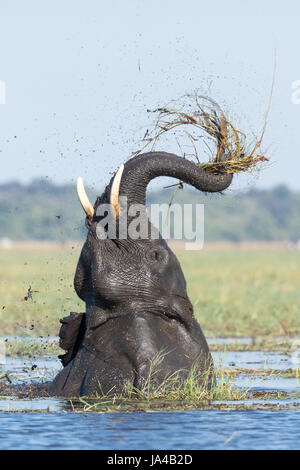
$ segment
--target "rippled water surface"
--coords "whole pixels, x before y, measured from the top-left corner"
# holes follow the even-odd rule
[[[254,351],[250,352],[229,352],[223,353],[213,353],[215,364],[223,364],[226,368],[268,370],[268,375],[240,373],[234,379],[235,386],[261,392],[283,391],[286,395],[282,400],[275,397],[265,400],[260,397],[247,400],[247,405],[254,409],[238,409],[236,402],[226,402],[226,409],[214,409],[137,413],[73,413],[68,400],[51,398],[18,400],[12,397],[0,397],[0,449],[193,449],[300,449],[300,380],[297,373],[287,377],[273,375],[272,371],[296,371],[298,366],[295,362],[295,357],[286,354]],[[44,377],[54,375],[61,366],[57,358],[8,358],[6,364],[1,366],[2,372],[5,368],[13,377],[14,372],[21,379],[42,381]],[[220,408],[224,408],[222,402],[215,402]]]
[[[299,449],[300,435],[300,416],[299,412],[234,411],[207,410],[201,411],[166,412],[149,413],[77,414],[72,413],[64,414],[45,413],[19,414],[0,414],[0,436],[1,448],[10,449],[225,449]]]

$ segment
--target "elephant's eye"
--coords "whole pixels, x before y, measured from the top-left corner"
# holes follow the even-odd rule
[[[152,260],[158,261],[159,262],[163,262],[166,258],[166,254],[161,250],[152,250],[150,254]]]
[[[157,260],[158,262],[159,258],[159,252],[157,251],[152,251],[151,254],[152,259]]]

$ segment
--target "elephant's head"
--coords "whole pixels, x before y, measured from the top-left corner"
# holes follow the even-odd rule
[[[229,187],[233,175],[212,175],[189,161],[171,154],[159,152],[153,152],[134,157],[122,166],[110,182],[102,196],[98,198],[94,206],[89,203],[81,183],[78,188],[80,200],[87,214],[86,222],[89,232],[79,260],[75,277],[75,289],[80,298],[90,305],[96,306],[106,311],[109,317],[113,311],[119,310],[121,316],[137,304],[144,310],[154,312],[154,314],[188,320],[191,315],[183,312],[177,304],[183,301],[188,302],[186,291],[186,283],[178,260],[165,241],[151,225],[148,220],[145,205],[147,184],[153,179],[162,175],[175,177],[204,192],[219,192]],[[110,224],[115,224],[115,233],[110,235]],[[133,231],[136,227],[135,220],[137,220],[140,231]]]
[[[208,346],[200,328],[193,315],[193,309],[187,295],[185,279],[178,260],[163,238],[156,233],[148,220],[145,205],[147,186],[151,180],[162,175],[176,178],[204,192],[219,192],[227,188],[232,180],[232,175],[213,175],[190,161],[169,153],[152,152],[139,155],[126,162],[113,177],[103,193],[92,206],[86,195],[81,180],[78,185],[79,198],[86,213],[86,223],[88,234],[79,259],[74,281],[76,293],[86,304],[84,337],[76,349],[71,362],[66,366],[68,379],[64,384],[63,394],[79,394],[90,395],[99,392],[99,383],[104,391],[112,390],[120,391],[128,381],[139,388],[147,376],[151,359],[163,351],[165,355],[156,378],[161,381],[168,374],[178,370],[188,371],[197,359],[204,370],[210,358]],[[140,226],[147,227],[148,234],[137,240],[128,229],[135,224],[137,216]],[[110,231],[111,221],[116,221],[116,232],[112,235]],[[131,209],[138,206],[139,213]],[[124,223],[127,230],[124,238]]]

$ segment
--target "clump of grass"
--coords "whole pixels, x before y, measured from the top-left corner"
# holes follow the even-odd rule
[[[156,378],[160,371],[160,367],[164,358],[165,353],[160,353],[155,356],[151,362],[148,376],[144,380],[140,389],[131,386],[126,389],[126,393],[130,396],[136,395],[137,397],[150,399],[179,400],[183,400],[206,401],[223,399],[228,400],[236,399],[241,397],[240,390],[234,388],[233,384],[228,382],[224,374],[219,376],[218,382],[215,381],[214,372],[212,363],[207,365],[206,370],[203,371],[203,363],[202,365],[196,361],[187,376],[182,369],[166,376],[164,380],[158,384]]]
[[[151,131],[147,130],[143,140],[145,144],[133,154],[136,155],[143,151],[151,144],[152,150],[162,135],[173,131],[179,127],[183,127],[185,135],[187,136],[193,149],[193,153],[183,155],[185,156],[190,155],[196,158],[198,165],[210,172],[215,174],[226,173],[230,174],[249,171],[255,168],[261,168],[262,165],[270,159],[260,153],[260,149],[265,131],[271,100],[269,103],[261,136],[254,143],[250,150],[246,144],[246,135],[235,127],[233,123],[226,117],[218,104],[213,100],[207,97],[201,96],[197,91],[191,95],[186,95],[179,100],[179,108],[165,107],[160,107],[150,112],[157,113],[157,118],[155,122],[154,127]],[[210,150],[210,160],[206,163],[201,163],[198,156],[197,144],[205,137],[209,141],[213,141],[213,147],[209,146],[205,140],[204,142]]]
[[[70,401],[73,411],[78,411],[78,407],[86,411],[108,412],[119,411],[143,411],[163,409],[178,409],[205,408],[210,406],[213,401],[232,401],[243,400],[247,398],[247,390],[236,388],[233,382],[229,381],[225,371],[218,370],[218,380],[214,381],[214,375],[212,364],[203,372],[196,361],[187,376],[184,377],[183,370],[179,370],[169,375],[159,384],[157,378],[165,354],[161,353],[154,357],[150,364],[148,376],[144,380],[139,389],[130,384],[125,387],[123,393],[114,395],[112,390],[106,394],[101,393],[98,397],[92,398],[82,397]],[[98,388],[101,390],[100,383]]]

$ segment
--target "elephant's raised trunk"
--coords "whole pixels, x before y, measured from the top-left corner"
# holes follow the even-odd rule
[[[162,152],[151,152],[136,156],[129,160],[124,166],[121,180],[119,188],[119,195],[127,197],[128,206],[132,204],[141,204],[145,205],[146,199],[146,190],[147,186],[152,179],[161,176],[166,176],[173,177],[193,186],[197,189],[204,192],[219,192],[225,190],[232,182],[232,174],[224,174],[216,175],[212,174],[188,160],[170,153]]]

